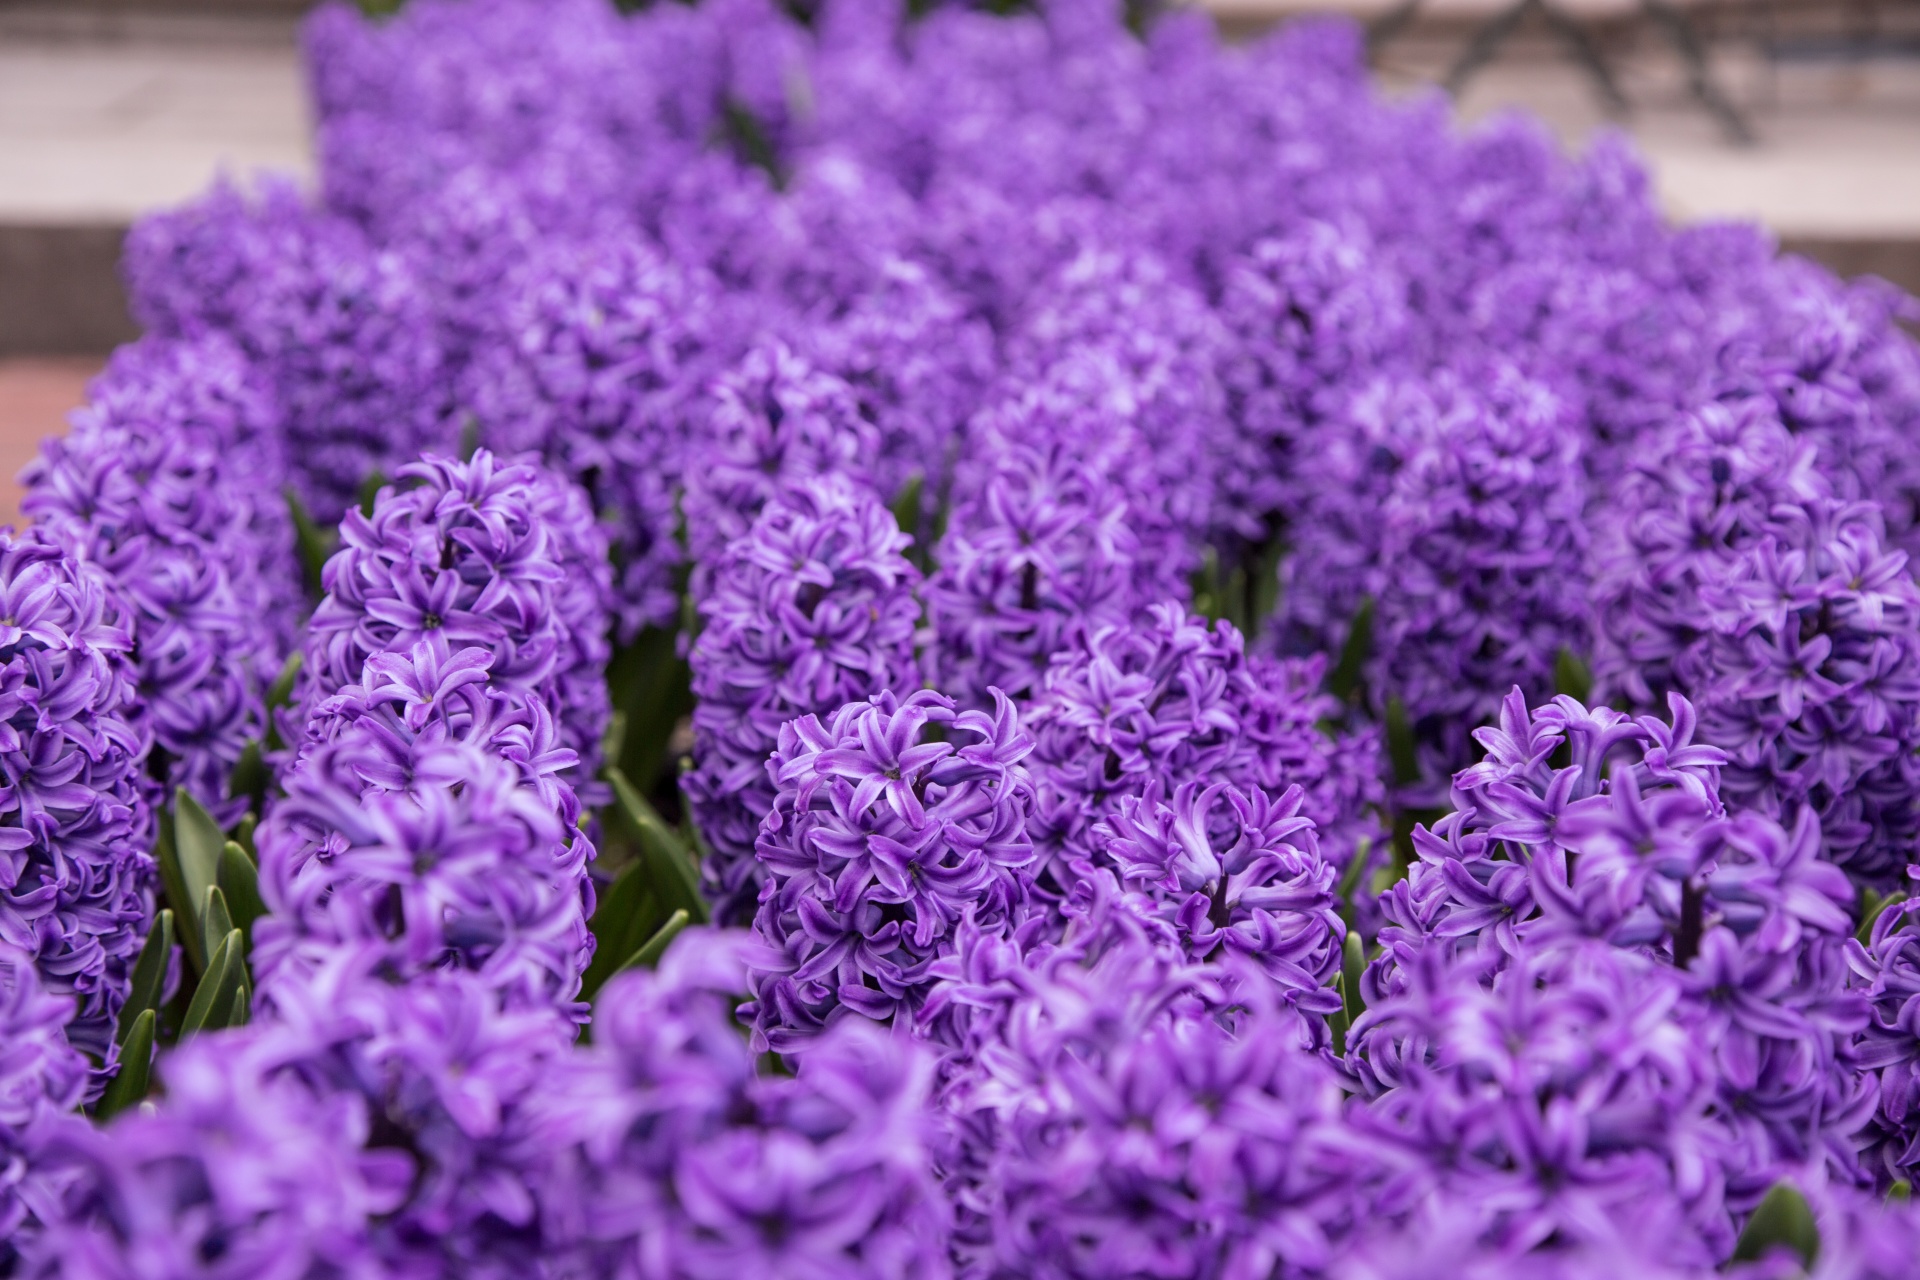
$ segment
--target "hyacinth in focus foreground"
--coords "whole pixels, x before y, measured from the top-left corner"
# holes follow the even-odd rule
[[[713,0],[625,12],[604,0],[411,0],[386,18],[323,5],[305,28],[322,160],[320,193],[228,184],[130,235],[125,275],[144,326],[27,473],[29,528],[0,543],[0,1275],[115,1280],[540,1277],[556,1280],[1370,1280],[1526,1276],[1871,1280],[1920,1274],[1920,914],[1908,899],[1920,828],[1920,389],[1919,304],[1876,281],[1841,283],[1742,226],[1666,227],[1620,139],[1569,159],[1522,118],[1458,130],[1440,100],[1379,98],[1351,27],[1307,22],[1232,48],[1188,11],[1143,18],[1097,0],[998,8]]]

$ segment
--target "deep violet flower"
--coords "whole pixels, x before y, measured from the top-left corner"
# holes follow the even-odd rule
[[[1721,752],[1694,744],[1691,707],[1675,698],[1672,726],[1562,699],[1529,715],[1516,690],[1498,727],[1479,731],[1488,759],[1455,777],[1455,812],[1413,838],[1419,860],[1382,901],[1381,951],[1361,983],[1369,1018],[1356,1028],[1351,1066],[1367,1091],[1387,1095],[1419,1069],[1427,1031],[1383,1033],[1371,1010],[1398,1001],[1447,965],[1479,968],[1481,983],[1580,939],[1602,942],[1669,968],[1686,1002],[1685,1026],[1712,1069],[1703,1074],[1721,1131],[1737,1154],[1724,1160],[1725,1197],[1734,1211],[1748,1211],[1779,1176],[1860,1178],[1858,1129],[1871,1114],[1876,1092],[1853,1042],[1866,1023],[1865,1001],[1847,991],[1845,948],[1853,894],[1842,872],[1819,858],[1819,825],[1808,814],[1789,832],[1756,812],[1727,816],[1717,792]]]
[[[1083,631],[1056,655],[1024,718],[1037,743],[1030,764],[1035,780],[1035,812],[1028,826],[1038,846],[1052,857],[1102,859],[1091,830],[1126,797],[1143,797],[1155,785],[1166,798],[1188,782],[1223,782],[1276,796],[1297,785],[1304,791],[1301,811],[1319,830],[1321,848],[1336,866],[1344,866],[1361,841],[1380,835],[1369,808],[1383,801],[1379,739],[1367,732],[1328,732],[1321,724],[1338,720],[1338,703],[1320,691],[1323,661],[1248,656],[1239,633],[1227,622],[1208,625],[1171,603],[1155,605],[1140,620]]]
[[[1125,621],[1145,606],[1185,595],[1181,574],[1190,559],[1158,503],[1153,478],[1138,465],[1145,455],[1137,433],[1102,416],[1031,393],[986,412],[970,428],[979,459],[960,478],[948,528],[933,552],[937,566],[924,591],[935,642],[927,658],[932,683],[970,706],[986,706],[989,687],[1023,700],[1038,686],[1051,659],[1083,630]]]
[[[573,1027],[551,1010],[502,1011],[484,979],[457,971],[428,972],[396,985],[378,949],[346,948],[275,992],[271,1018],[241,1029],[197,1038],[162,1059],[166,1096],[99,1131],[80,1130],[47,1154],[66,1183],[62,1214],[29,1252],[29,1275],[113,1278],[139,1275],[294,1278],[320,1271],[346,1277],[528,1274],[542,1256],[534,1196],[551,1161],[531,1138],[526,1101],[571,1042]]]
[[[1920,744],[1920,593],[1903,553],[1888,546],[1877,507],[1834,498],[1813,445],[1788,433],[1770,400],[1747,395],[1709,403],[1648,444],[1641,461],[1622,477],[1615,500],[1619,513],[1596,545],[1595,617],[1602,620],[1597,669],[1604,684],[1635,704],[1673,688],[1699,707],[1703,736],[1729,753],[1724,784],[1729,799],[1791,822],[1800,811],[1817,812],[1833,858],[1864,879],[1890,884],[1920,828],[1914,797],[1914,748]]]
[[[9,1268],[31,1232],[38,1227],[38,1212],[47,1209],[53,1189],[47,1185],[42,1150],[61,1126],[81,1123],[67,1116],[78,1108],[87,1090],[88,1062],[67,1040],[63,1029],[73,1012],[72,1000],[50,993],[42,986],[32,955],[0,944],[0,1042],[7,1047],[0,1059],[0,1242],[0,1266]]]
[[[1371,657],[1363,674],[1374,713],[1384,716],[1392,698],[1402,701],[1427,775],[1442,779],[1470,757],[1470,731],[1494,715],[1505,692],[1517,683],[1535,698],[1550,692],[1555,660],[1561,649],[1586,650],[1584,483],[1576,424],[1550,391],[1507,367],[1478,383],[1447,373],[1425,382],[1384,381],[1303,439],[1298,480],[1305,497],[1296,515],[1297,549],[1283,568],[1282,642],[1337,652],[1366,598],[1373,600]]]
[[[490,651],[489,682],[546,703],[579,764],[571,779],[578,790],[593,775],[609,713],[602,672],[609,652],[607,611],[610,575],[603,536],[576,487],[531,462],[502,460],[480,450],[467,463],[431,456],[400,470],[397,484],[380,492],[370,516],[351,511],[342,526],[342,548],[327,562],[322,579],[326,593],[309,622],[302,702],[310,711],[343,687],[361,682],[368,659],[383,653],[405,653],[426,639],[444,656],[473,645]]]
[[[504,282],[505,310],[485,333],[469,374],[467,401],[478,418],[481,443],[508,456],[529,450],[585,488],[596,512],[606,521],[617,564],[618,618],[628,638],[644,625],[672,625],[680,607],[672,576],[679,559],[674,495],[688,432],[721,340],[712,282],[657,252],[634,236],[607,236],[538,247]]]
[[[148,851],[152,837],[148,784],[142,774],[152,735],[139,705],[127,607],[99,568],[35,537],[0,533],[0,767],[7,783],[0,799],[0,940],[32,957],[47,990],[76,1003],[66,1034],[73,1044],[102,1062],[109,1060],[114,1026],[150,919],[156,870]]]
[[[570,1009],[593,946],[586,925],[594,900],[586,868],[594,850],[585,833],[566,821],[575,806],[563,780],[535,778],[509,755],[450,735],[405,732],[405,698],[396,681],[374,695],[398,714],[371,715],[346,723],[330,741],[311,745],[285,779],[286,793],[259,832],[261,891],[271,914],[256,925],[256,963],[264,997],[271,999],[281,978],[293,982],[344,947],[378,952],[384,970],[401,979],[448,967],[473,970],[511,1007]],[[449,719],[479,721],[487,712],[450,699]],[[545,757],[565,767],[567,756],[553,749]]]
[[[808,714],[829,715],[845,703],[910,692],[917,681],[913,643],[921,609],[913,594],[920,573],[902,554],[909,542],[886,507],[861,486],[832,474],[795,483],[769,501],[748,531],[713,564],[710,590],[700,604],[703,626],[689,656],[695,698],[693,766],[680,780],[711,853],[703,874],[720,920],[748,922],[756,909],[761,879],[754,864],[754,841],[776,793],[767,764],[785,722]]]
[[[540,1113],[559,1165],[541,1197],[560,1277],[599,1280],[668,1275],[724,1280],[745,1273],[796,1277],[925,1280],[949,1276],[950,1213],[930,1166],[940,1127],[928,1104],[934,1066],[928,1049],[854,1019],[811,1043],[791,1078],[757,1074],[754,1055],[733,1022],[731,1008],[757,952],[745,935],[702,932],[690,934],[670,949],[658,972],[617,977],[597,1003],[602,1010],[593,1048],[570,1056],[543,1084]]]
[[[826,718],[810,715],[783,725],[769,769],[778,792],[757,840],[756,855],[765,878],[754,929],[778,954],[755,974],[754,1000],[744,1010],[758,1041],[784,1053],[848,1015],[911,1022],[932,984],[929,966],[951,947],[960,925],[1001,932],[1017,925],[1027,897],[1022,874],[1034,855],[1024,827],[1033,792],[1023,761],[1032,747],[1009,700],[996,694],[996,713],[956,712],[952,700],[924,690],[898,700],[891,693],[840,707]]]
[[[235,820],[244,801],[227,796],[230,773],[249,743],[267,732],[262,695],[286,658],[303,610],[292,526],[279,491],[286,475],[271,394],[236,347],[217,333],[190,340],[148,339],[122,349],[94,384],[66,439],[50,439],[22,478],[28,491],[21,505],[41,533],[102,567],[127,602],[140,690],[167,784],[184,786],[223,821]]]
[[[1342,1121],[1342,1094],[1333,1072],[1313,1053],[1310,1024],[1280,1003],[1259,970],[1239,974],[1236,961],[1203,970],[1188,967],[1110,897],[1081,917],[1057,946],[1028,947],[965,929],[941,994],[958,1014],[961,1036],[943,1071],[942,1104],[954,1121],[954,1141],[945,1160],[950,1191],[961,1211],[955,1247],[963,1275],[1108,1276],[1150,1260],[1165,1275],[1265,1274],[1285,1259],[1298,1266],[1324,1266],[1347,1231],[1370,1217],[1370,1207],[1400,1155],[1384,1144],[1369,1150],[1351,1140]]]
[[[273,390],[292,483],[318,521],[336,523],[370,475],[393,473],[427,449],[448,447],[454,438],[442,350],[430,300],[406,257],[372,244],[360,227],[312,208],[290,184],[269,184],[252,200],[230,185],[221,185],[195,205],[142,219],[128,236],[126,271],[133,312],[151,332],[168,337],[192,337],[211,329],[229,334],[259,367]]]
[[[818,370],[782,343],[768,342],[758,345],[712,387],[707,403],[703,445],[688,456],[685,468],[687,486],[683,501],[688,550],[694,565],[692,589],[696,602],[707,594],[707,567],[736,539],[748,532],[761,509],[785,482],[835,472],[864,483],[878,446],[875,429],[861,414],[853,390],[842,379]]]
[[[1095,830],[1124,883],[1148,899],[1142,908],[1171,926],[1190,962],[1242,956],[1280,986],[1307,997],[1306,1006],[1322,1013],[1334,1013],[1338,1002],[1324,990],[1339,965],[1346,927],[1337,910],[1334,867],[1319,855],[1311,820],[1300,815],[1303,794],[1295,786],[1276,799],[1257,789],[1246,793],[1221,782],[1206,786],[1189,781],[1164,802],[1153,787],[1145,798],[1126,797],[1115,815]],[[1226,809],[1224,821],[1215,818],[1216,809]]]

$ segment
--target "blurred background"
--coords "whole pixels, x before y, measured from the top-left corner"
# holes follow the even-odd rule
[[[1299,15],[1340,13],[1367,25],[1376,75],[1389,94],[1452,91],[1467,122],[1513,107],[1536,113],[1574,150],[1603,128],[1627,129],[1647,158],[1663,205],[1677,222],[1733,216],[1760,220],[1791,250],[1811,255],[1844,275],[1876,273],[1920,293],[1920,0],[1190,0],[1209,9],[1229,37],[1243,40]],[[0,0],[0,522],[14,517],[18,495],[11,481],[43,435],[58,431],[107,351],[133,335],[116,271],[120,239],[134,217],[186,200],[222,175],[270,170],[311,180],[313,158],[295,38],[304,0]]]

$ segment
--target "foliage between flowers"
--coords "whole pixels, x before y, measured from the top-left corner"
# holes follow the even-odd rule
[[[1920,306],[1877,282],[1840,283],[1739,225],[1668,229],[1617,138],[1568,159],[1525,119],[1458,131],[1440,101],[1378,98],[1348,26],[1308,23],[1228,48],[1192,13],[1136,20],[1104,0],[1006,8],[727,0],[626,11],[603,0],[418,0],[315,12],[307,27],[323,190],[224,187],[130,235],[125,275],[145,327],[27,473],[29,528],[0,543],[0,1275],[43,1277],[1057,1278],[1906,1277],[1920,1254],[1920,909],[1906,899],[1920,810],[1920,350],[1903,330]]]

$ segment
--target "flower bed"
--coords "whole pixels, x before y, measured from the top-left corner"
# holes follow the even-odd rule
[[[1666,227],[1619,139],[1570,160],[1524,118],[1459,131],[1437,98],[1386,102],[1370,88],[1353,28],[1309,23],[1230,49],[1199,18],[1069,0],[1004,14],[848,0],[786,10],[747,0],[619,12],[602,0],[415,0],[390,19],[323,7],[308,24],[323,190],[225,188],[134,229],[125,272],[144,329],[27,474],[29,528],[0,538],[0,1275],[166,1280],[176,1277],[1012,1277],[1911,1276],[1920,1262],[1909,1187],[1920,1158],[1920,907],[1903,897],[1920,822],[1920,364],[1913,301],[1876,282],[1840,283],[1743,226]]]

